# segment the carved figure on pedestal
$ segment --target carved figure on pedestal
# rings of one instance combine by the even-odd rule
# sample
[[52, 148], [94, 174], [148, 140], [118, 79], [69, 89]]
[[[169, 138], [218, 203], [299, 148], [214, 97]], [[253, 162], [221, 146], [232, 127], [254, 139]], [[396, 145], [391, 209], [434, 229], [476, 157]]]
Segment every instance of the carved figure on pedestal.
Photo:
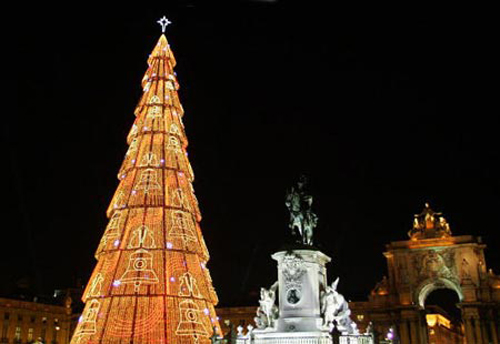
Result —
[[370, 321], [367, 326], [365, 332], [365, 334], [369, 335], [373, 335], [374, 333], [374, 329], [372, 321]]
[[275, 303], [276, 295], [276, 291], [278, 287], [278, 282], [275, 282], [269, 289], [261, 288], [260, 297], [259, 303], [260, 305], [257, 310], [257, 315], [254, 319], [256, 324], [259, 329], [265, 329], [263, 328], [273, 327], [275, 321], [278, 317], [278, 308]]
[[451, 236], [451, 232], [450, 227], [445, 218], [441, 216], [439, 218], [439, 224], [440, 226], [447, 236]]
[[326, 286], [325, 290], [322, 294], [321, 299], [321, 312], [323, 315], [323, 326], [328, 327], [330, 332], [332, 331], [334, 326], [335, 314], [337, 307], [335, 296], [334, 289], [340, 278], [336, 278], [338, 279], [332, 283], [332, 287]]
[[289, 227], [294, 235], [299, 235], [303, 244], [309, 245], [313, 245], [313, 231], [317, 224], [318, 218], [316, 214], [312, 212], [311, 208], [313, 199], [312, 195], [309, 195], [306, 188], [307, 178], [302, 174], [296, 186], [291, 188], [287, 193], [285, 203], [290, 212], [290, 218]]
[[331, 286], [326, 286], [321, 296], [321, 312], [323, 316], [323, 325], [331, 331], [335, 328], [341, 333], [358, 334], [357, 326], [350, 318], [351, 311], [350, 310], [347, 302], [343, 296], [336, 291], [339, 281], [338, 277], [332, 284]]
[[388, 276], [383, 276], [382, 280], [378, 282], [374, 288], [371, 292], [372, 295], [388, 295], [389, 293], [389, 283], [387, 277]]

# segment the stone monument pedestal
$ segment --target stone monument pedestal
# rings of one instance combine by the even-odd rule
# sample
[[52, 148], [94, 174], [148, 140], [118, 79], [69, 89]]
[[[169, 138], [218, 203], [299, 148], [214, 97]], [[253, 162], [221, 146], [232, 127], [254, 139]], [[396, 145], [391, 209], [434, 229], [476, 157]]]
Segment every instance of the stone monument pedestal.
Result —
[[331, 261], [331, 257], [312, 247], [279, 251], [271, 256], [278, 262], [278, 279], [279, 315], [272, 326], [262, 329], [257, 329], [253, 332], [255, 343], [286, 343], [331, 344], [331, 339], [328, 327], [323, 325], [323, 320], [321, 312], [320, 294], [327, 284], [327, 280], [325, 264]]
[[330, 335], [326, 332], [292, 332], [284, 333], [276, 332], [262, 333], [255, 330], [254, 333], [255, 337], [252, 343], [257, 344], [332, 344], [332, 339]]

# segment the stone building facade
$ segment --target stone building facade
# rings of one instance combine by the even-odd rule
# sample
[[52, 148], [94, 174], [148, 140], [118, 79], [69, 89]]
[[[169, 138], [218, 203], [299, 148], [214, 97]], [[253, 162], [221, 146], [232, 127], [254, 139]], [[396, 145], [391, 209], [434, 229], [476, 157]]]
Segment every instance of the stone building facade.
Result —
[[257, 306], [250, 306], [246, 307], [217, 307], [216, 312], [220, 322], [223, 333], [227, 333], [230, 329], [230, 325], [231, 323], [235, 328], [241, 325], [244, 329], [244, 333], [246, 333], [248, 324], [255, 327], [254, 319], [256, 315], [257, 310]]
[[70, 303], [64, 306], [46, 304], [21, 300], [0, 298], [0, 344], [23, 343], [31, 343], [40, 342], [50, 344], [64, 344], [69, 343], [70, 335], [72, 331], [72, 316]]

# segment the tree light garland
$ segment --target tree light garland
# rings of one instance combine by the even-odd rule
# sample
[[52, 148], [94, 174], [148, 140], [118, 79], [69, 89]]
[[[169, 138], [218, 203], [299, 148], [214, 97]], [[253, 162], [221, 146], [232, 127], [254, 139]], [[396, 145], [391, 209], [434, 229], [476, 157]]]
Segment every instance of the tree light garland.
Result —
[[[143, 94], [135, 110], [136, 119], [127, 137], [129, 146], [118, 174], [119, 184], [107, 211], [109, 222], [95, 255], [98, 260], [82, 298], [86, 304], [70, 343], [192, 343], [209, 344], [215, 326], [220, 335], [220, 329], [214, 309], [218, 301], [206, 263], [209, 258], [199, 224], [201, 217], [192, 184], [194, 176], [186, 150], [188, 144], [182, 121], [183, 111], [177, 92], [179, 86], [173, 69], [177, 62], [163, 33], [148, 60], [149, 67], [142, 81]], [[159, 21], [163, 32], [170, 21], [164, 17]]]

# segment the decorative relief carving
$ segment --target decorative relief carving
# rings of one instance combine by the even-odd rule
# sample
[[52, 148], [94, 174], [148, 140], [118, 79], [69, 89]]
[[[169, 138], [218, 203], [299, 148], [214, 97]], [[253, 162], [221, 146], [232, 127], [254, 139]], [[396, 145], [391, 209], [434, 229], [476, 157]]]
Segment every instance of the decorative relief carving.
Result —
[[470, 269], [468, 260], [465, 258], [462, 259], [461, 268], [461, 278], [462, 280], [466, 279], [470, 279], [471, 275], [470, 274]]
[[446, 250], [440, 251], [434, 249], [417, 253], [413, 255], [413, 267], [418, 273], [418, 282], [430, 278], [446, 278], [454, 281], [458, 281], [457, 270], [455, 264], [455, 254], [454, 250]]
[[294, 253], [287, 253], [283, 259], [283, 269], [284, 285], [286, 292], [286, 298], [289, 304], [296, 304], [300, 301], [302, 294], [302, 277], [306, 271], [303, 259], [298, 255]]
[[410, 283], [410, 277], [408, 272], [406, 271], [408, 270], [405, 263], [403, 262], [399, 262], [401, 263], [397, 264], [397, 277], [400, 284], [407, 285]]

